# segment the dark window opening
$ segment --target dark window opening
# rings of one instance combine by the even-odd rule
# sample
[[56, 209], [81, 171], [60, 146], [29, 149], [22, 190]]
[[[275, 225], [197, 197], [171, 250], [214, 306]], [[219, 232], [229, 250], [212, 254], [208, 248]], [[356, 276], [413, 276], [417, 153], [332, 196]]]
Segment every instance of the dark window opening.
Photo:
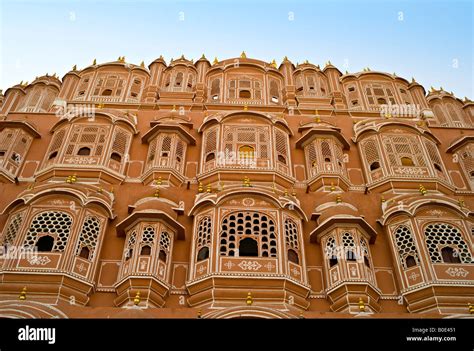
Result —
[[77, 155], [88, 156], [90, 155], [91, 151], [92, 150], [88, 147], [83, 147], [78, 150]]
[[364, 256], [364, 263], [369, 269], [370, 267], [370, 262], [367, 256]]
[[370, 166], [370, 170], [373, 171], [380, 168], [380, 163], [377, 161], [375, 161], [371, 163]]
[[206, 259], [209, 258], [209, 248], [207, 247], [202, 247], [199, 251], [197, 257], [197, 261], [201, 261]]
[[121, 157], [122, 159], [121, 155], [116, 152], [114, 152], [112, 153], [110, 158], [115, 161], [120, 162], [121, 162]]
[[354, 252], [349, 250], [348, 252], [347, 250], [346, 259], [348, 261], [356, 261], [356, 257], [357, 258], [355, 253]]
[[401, 163], [403, 166], [407, 166], [411, 167], [415, 165], [414, 164], [413, 160], [409, 157], [402, 157], [401, 159]]
[[167, 258], [167, 254], [166, 253], [164, 250], [160, 250], [159, 252], [158, 259], [166, 263]]
[[406, 267], [409, 268], [417, 265], [415, 258], [412, 256], [410, 255], [406, 257], [405, 260]]
[[297, 252], [292, 249], [289, 249], [288, 252], [288, 259], [291, 263], [292, 262], [296, 264], [299, 264], [299, 258]]
[[379, 105], [382, 105], [387, 104], [386, 100], [383, 98], [378, 98], [377, 101]]
[[442, 169], [440, 165], [436, 163], [433, 164], [433, 165], [435, 169], [439, 172], [442, 172]]
[[214, 153], [210, 153], [206, 155], [205, 162], [207, 162], [215, 159], [215, 155]]
[[135, 92], [131, 92], [131, 97], [137, 98], [136, 97], [139, 95]]
[[472, 171], [468, 174], [470, 174], [470, 177], [474, 177], [474, 171]]
[[83, 96], [85, 93], [85, 91], [79, 91], [78, 94], [79, 96]]
[[284, 164], [286, 164], [286, 160], [284, 156], [280, 155], [278, 155], [278, 161]]
[[149, 256], [151, 253], [151, 247], [148, 245], [144, 245], [141, 249], [140, 255], [147, 256]]
[[168, 157], [169, 155], [169, 153], [167, 152], [162, 152], [161, 155], [161, 157]]
[[331, 268], [332, 267], [336, 265], [337, 265], [338, 261], [337, 257], [336, 256], [332, 256], [329, 260], [329, 264]]
[[39, 238], [36, 244], [37, 250], [40, 252], [51, 252], [54, 244], [54, 239], [52, 236], [46, 235]]
[[326, 162], [331, 162], [331, 159], [328, 157], [327, 157], [323, 160]]
[[354, 92], [355, 91], [355, 87], [349, 87], [348, 90], [350, 92]]
[[90, 249], [87, 247], [82, 247], [80, 252], [79, 255], [81, 257], [87, 259], [89, 259], [90, 253]]
[[457, 251], [450, 247], [445, 247], [441, 249], [441, 255], [444, 263], [461, 263], [460, 256], [459, 258], [459, 254]]
[[352, 100], [352, 102], [351, 102], [353, 106], [357, 106], [359, 104], [358, 101], [359, 100]]
[[212, 100], [218, 100], [219, 99], [219, 95], [215, 94], [217, 95], [213, 95], [212, 98]]
[[103, 90], [103, 91], [101, 95], [104, 96], [111, 96], [112, 94], [112, 90], [110, 89], [107, 89]]
[[0, 151], [0, 157], [3, 157], [5, 155], [5, 151]]
[[239, 98], [250, 99], [251, 97], [251, 92], [248, 90], [242, 90], [240, 91], [239, 92]]
[[126, 254], [126, 258], [125, 260], [127, 261], [132, 257], [133, 253], [133, 249], [129, 249], [127, 255]]
[[298, 93], [303, 91], [303, 87], [298, 87], [300, 88], [297, 88], [296, 92]]
[[246, 239], [242, 239], [239, 243], [239, 256], [242, 257], [258, 257], [258, 246], [257, 241], [251, 238], [244, 238]]
[[274, 96], [273, 97], [272, 95], [271, 100], [273, 103], [278, 103], [279, 101], [278, 97]]

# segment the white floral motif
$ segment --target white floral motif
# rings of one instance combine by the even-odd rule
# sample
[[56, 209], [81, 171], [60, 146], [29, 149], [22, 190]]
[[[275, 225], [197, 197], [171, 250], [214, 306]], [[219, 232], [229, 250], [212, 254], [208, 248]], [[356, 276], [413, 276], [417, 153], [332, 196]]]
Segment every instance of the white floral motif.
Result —
[[451, 267], [444, 271], [451, 276], [454, 277], [465, 277], [470, 273], [463, 268]]
[[417, 280], [417, 278], [421, 275], [415, 272], [413, 272], [407, 277], [410, 279], [414, 281]]
[[263, 266], [256, 261], [241, 261], [238, 265], [241, 269], [246, 270], [255, 270], [255, 271], [261, 268]]
[[32, 256], [27, 259], [30, 264], [33, 265], [45, 265], [52, 261], [50, 259], [48, 256]]

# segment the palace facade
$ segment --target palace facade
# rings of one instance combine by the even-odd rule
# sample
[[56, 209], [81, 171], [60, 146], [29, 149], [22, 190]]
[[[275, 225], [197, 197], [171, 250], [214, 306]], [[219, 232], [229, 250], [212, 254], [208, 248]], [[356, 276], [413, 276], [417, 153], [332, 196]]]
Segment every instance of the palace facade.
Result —
[[0, 247], [0, 317], [111, 317], [229, 318], [238, 317], [288, 318], [347, 317], [462, 317], [474, 312], [473, 216], [474, 200], [474, 102], [466, 98], [462, 100], [441, 88], [428, 91], [415, 81], [366, 68], [361, 72], [344, 74], [329, 62], [322, 68], [309, 62], [294, 64], [286, 58], [279, 64], [249, 58], [243, 53], [237, 58], [209, 61], [203, 56], [195, 62], [183, 57], [166, 62], [161, 56], [148, 66], [126, 63], [125, 58], [80, 69], [75, 67], [62, 78], [47, 74], [9, 88], [0, 97]]

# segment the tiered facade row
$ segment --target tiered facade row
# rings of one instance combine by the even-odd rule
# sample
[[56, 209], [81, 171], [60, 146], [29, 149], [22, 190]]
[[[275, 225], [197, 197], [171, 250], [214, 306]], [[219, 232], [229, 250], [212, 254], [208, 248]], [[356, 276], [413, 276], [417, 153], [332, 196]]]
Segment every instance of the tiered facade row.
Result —
[[391, 74], [369, 70], [343, 74], [329, 62], [322, 68], [307, 62], [295, 65], [286, 58], [279, 65], [241, 56], [211, 63], [203, 56], [196, 62], [182, 57], [167, 64], [161, 56], [148, 66], [128, 64], [122, 56], [117, 61], [71, 70], [62, 79], [50, 74], [10, 87], [0, 98], [0, 180], [1, 194], [0, 317], [187, 317], [220, 318], [245, 316], [281, 318], [331, 316], [467, 316], [474, 300], [473, 220], [474, 192], [474, 102], [433, 87], [427, 94], [422, 85]]

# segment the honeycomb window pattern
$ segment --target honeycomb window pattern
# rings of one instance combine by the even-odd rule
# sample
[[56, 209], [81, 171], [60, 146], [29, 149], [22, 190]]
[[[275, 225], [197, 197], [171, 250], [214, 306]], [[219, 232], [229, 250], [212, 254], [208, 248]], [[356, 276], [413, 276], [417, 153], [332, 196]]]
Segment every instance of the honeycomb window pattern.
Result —
[[165, 231], [162, 231], [160, 237], [159, 246], [160, 244], [160, 250], [163, 250], [168, 253], [170, 250], [171, 243], [171, 239], [169, 233]]
[[142, 234], [142, 244], [144, 244], [152, 246], [154, 242], [155, 238], [155, 228], [151, 226], [145, 227]]
[[55, 243], [52, 249], [52, 252], [64, 252], [72, 223], [72, 217], [65, 212], [48, 211], [47, 212], [43, 212], [37, 215], [33, 220], [28, 231], [25, 241], [25, 246], [31, 248], [35, 246], [38, 238], [38, 234], [42, 234], [45, 233], [50, 234], [55, 237]]
[[212, 230], [211, 223], [211, 217], [207, 216], [203, 218], [199, 222], [198, 226], [197, 237], [197, 246], [198, 250], [203, 247], [205, 246], [209, 246], [211, 242], [211, 228]]
[[268, 215], [258, 212], [246, 211], [231, 214], [225, 217], [222, 222], [222, 229], [220, 235], [220, 254], [223, 256], [236, 256], [238, 246], [241, 239], [247, 238], [251, 238], [257, 241], [259, 249], [259, 257], [277, 257], [277, 241], [275, 229], [275, 222]]
[[290, 219], [286, 219], [285, 222], [284, 226], [285, 230], [285, 239], [287, 247], [292, 249], [299, 250], [298, 237], [298, 232], [296, 223], [292, 220]]
[[18, 233], [18, 231], [20, 227], [23, 220], [24, 214], [25, 213], [21, 212], [14, 215], [13, 216], [8, 226], [5, 234], [0, 242], [0, 245], [12, 245]]
[[419, 259], [416, 247], [413, 238], [413, 236], [410, 230], [407, 226], [399, 226], [395, 231], [395, 241], [397, 248], [399, 258], [402, 265], [404, 269], [408, 268], [406, 261], [406, 257], [409, 256], [413, 257], [417, 265], [419, 264]]
[[92, 216], [88, 216], [84, 221], [79, 240], [78, 246], [76, 251], [76, 255], [79, 255], [83, 247], [88, 247], [90, 254], [88, 259], [92, 260], [94, 256], [94, 252], [97, 245], [98, 237], [100, 233], [100, 222], [98, 218]]
[[460, 231], [455, 227], [447, 223], [432, 223], [427, 226], [424, 231], [426, 244], [430, 257], [432, 263], [441, 263], [443, 262], [440, 251], [444, 247], [451, 247], [455, 249], [462, 263], [472, 263], [472, 259], [471, 254], [467, 245], [463, 239]]

